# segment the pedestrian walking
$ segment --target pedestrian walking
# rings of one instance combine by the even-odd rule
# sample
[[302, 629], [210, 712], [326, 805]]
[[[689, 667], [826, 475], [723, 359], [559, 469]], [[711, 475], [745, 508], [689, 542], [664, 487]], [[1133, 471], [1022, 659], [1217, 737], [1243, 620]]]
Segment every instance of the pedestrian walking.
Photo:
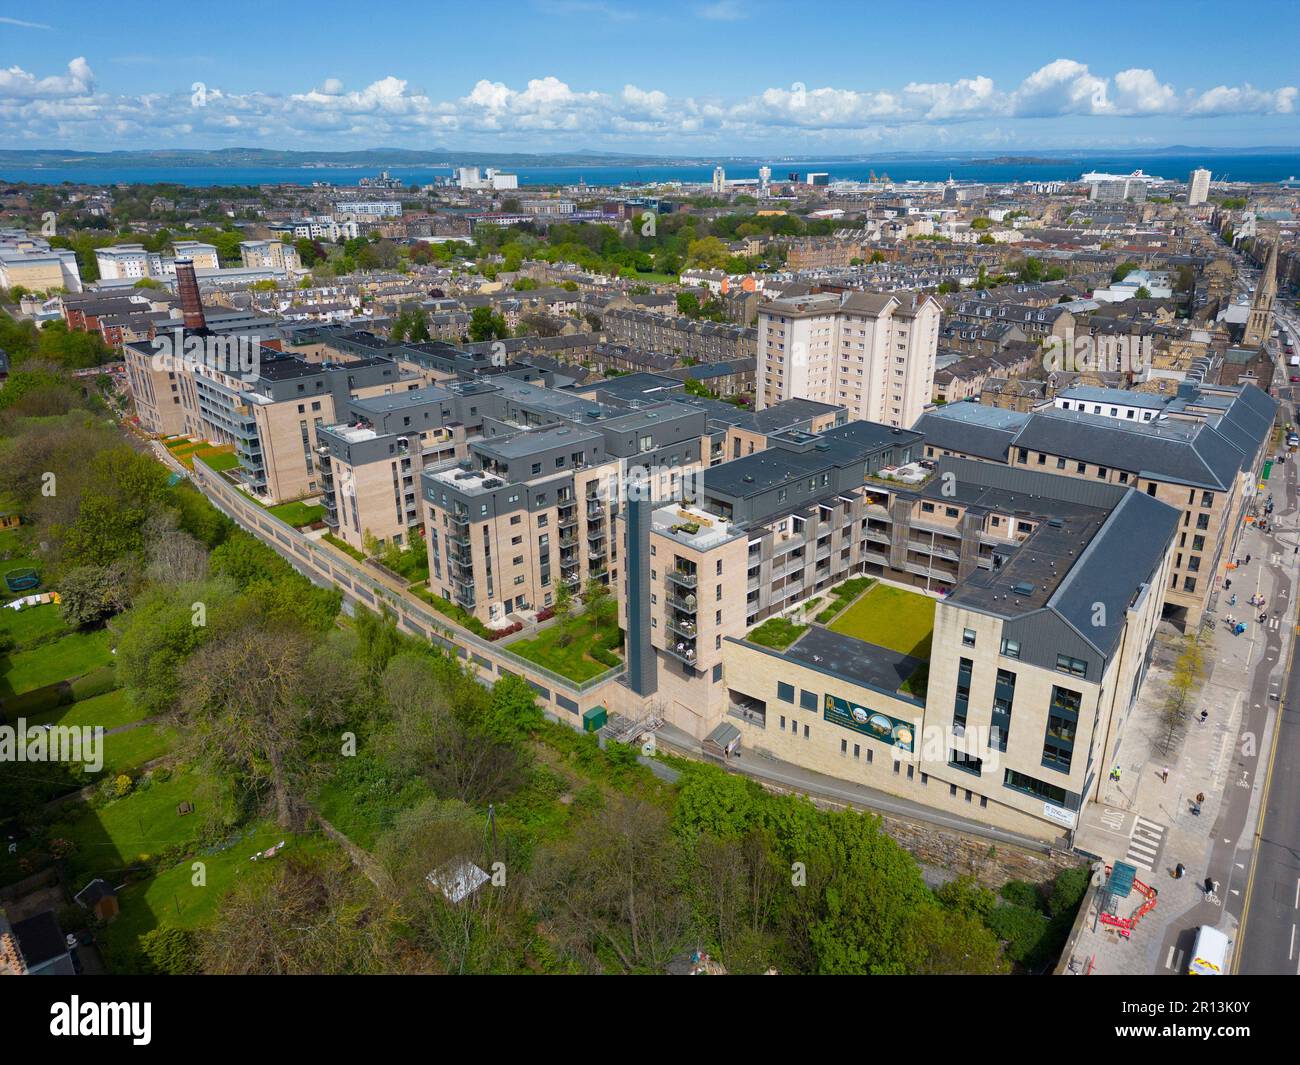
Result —
[[1169, 772], [1168, 767], [1164, 767], [1161, 772], [1162, 783], [1167, 783]]
[[1206, 722], [1208, 717], [1208, 709], [1202, 709], [1200, 716], [1200, 721], [1203, 726]]

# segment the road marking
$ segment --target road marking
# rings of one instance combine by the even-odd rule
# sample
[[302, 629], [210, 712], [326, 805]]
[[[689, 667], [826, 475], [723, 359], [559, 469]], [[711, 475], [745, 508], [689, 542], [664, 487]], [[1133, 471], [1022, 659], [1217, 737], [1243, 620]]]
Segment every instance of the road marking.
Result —
[[1130, 836], [1130, 844], [1126, 859], [1129, 863], [1142, 868], [1149, 872], [1154, 870], [1156, 860], [1162, 846], [1165, 827], [1138, 815], [1135, 819]]
[[1101, 823], [1108, 828], [1116, 831], [1120, 830], [1126, 816], [1126, 812], [1122, 810], [1109, 808], [1100, 817]]
[[1176, 947], [1175, 945], [1171, 945], [1166, 959], [1165, 968], [1170, 969], [1174, 968], [1174, 958]]

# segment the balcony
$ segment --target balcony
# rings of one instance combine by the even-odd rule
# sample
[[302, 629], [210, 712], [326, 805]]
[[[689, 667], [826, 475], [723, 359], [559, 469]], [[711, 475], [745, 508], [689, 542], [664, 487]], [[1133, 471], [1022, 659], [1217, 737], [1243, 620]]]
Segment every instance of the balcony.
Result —
[[693, 596], [685, 599], [679, 598], [670, 593], [666, 597], [666, 602], [675, 609], [689, 615], [694, 615], [697, 610], [697, 605]]
[[693, 641], [698, 634], [697, 626], [692, 622], [684, 620], [678, 620], [670, 615], [666, 622], [666, 627], [671, 631], [685, 638]]
[[693, 643], [689, 644], [683, 641], [667, 644], [663, 649], [665, 653], [691, 667], [696, 668], [696, 655]]
[[682, 587], [693, 589], [697, 587], [698, 583], [698, 574], [694, 571], [671, 569], [666, 572], [667, 579]]

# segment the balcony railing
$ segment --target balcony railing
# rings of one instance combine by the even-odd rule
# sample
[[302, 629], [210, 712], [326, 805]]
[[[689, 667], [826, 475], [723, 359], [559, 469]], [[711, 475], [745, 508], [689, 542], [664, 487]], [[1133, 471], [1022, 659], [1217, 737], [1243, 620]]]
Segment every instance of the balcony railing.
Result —
[[667, 620], [666, 627], [670, 630], [693, 641], [698, 634], [697, 626], [692, 622], [683, 620], [680, 621], [670, 615]]
[[667, 578], [682, 587], [695, 588], [698, 584], [698, 577], [697, 572], [673, 569], [667, 570]]
[[675, 609], [687, 614], [694, 615], [697, 611], [697, 605], [679, 597], [670, 594], [666, 596], [666, 602]]

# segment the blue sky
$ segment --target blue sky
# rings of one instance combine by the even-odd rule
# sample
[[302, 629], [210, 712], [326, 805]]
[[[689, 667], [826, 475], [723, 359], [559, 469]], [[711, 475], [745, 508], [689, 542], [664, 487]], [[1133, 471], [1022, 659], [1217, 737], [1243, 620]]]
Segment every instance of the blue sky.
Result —
[[1076, 6], [1018, 3], [780, 3], [775, 0], [707, 0], [645, 4], [598, 0], [479, 0], [473, 3], [246, 2], [92, 5], [56, 2], [22, 6], [0, 0], [0, 147], [215, 147], [233, 145], [344, 149], [384, 145], [544, 151], [586, 148], [687, 155], [758, 151], [800, 154], [923, 148], [1019, 149], [1096, 147], [1300, 145], [1300, 68], [1293, 51], [1268, 42], [1300, 42], [1300, 4], [1275, 0], [1094, 3]]

